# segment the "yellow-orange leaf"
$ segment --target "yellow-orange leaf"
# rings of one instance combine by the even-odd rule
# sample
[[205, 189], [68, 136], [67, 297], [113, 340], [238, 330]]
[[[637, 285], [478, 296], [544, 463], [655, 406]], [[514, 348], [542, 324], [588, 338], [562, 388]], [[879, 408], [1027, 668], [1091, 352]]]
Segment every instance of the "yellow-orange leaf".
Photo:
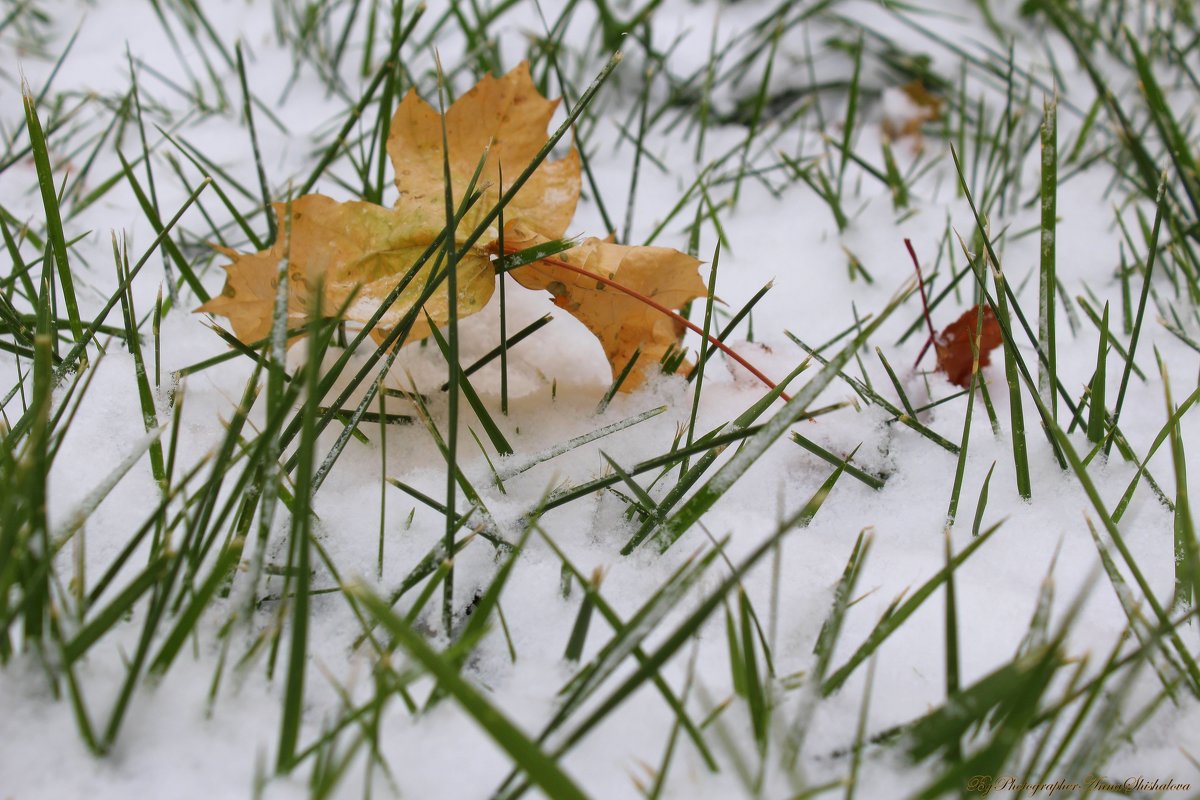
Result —
[[[523, 287], [550, 291], [555, 303], [581, 321], [600, 340], [615, 377], [640, 346], [641, 355], [621, 387], [623, 391], [631, 391], [640, 385], [666, 352], [678, 342], [682, 331], [673, 319], [629, 293], [555, 263], [556, 260], [611, 281], [668, 309], [677, 310], [692, 300], [707, 295], [707, 289], [697, 272], [700, 261], [670, 248], [621, 245], [595, 238], [590, 238], [550, 260], [538, 261], [513, 270], [511, 274]], [[505, 248], [524, 249], [547, 240], [517, 223], [505, 226]]]
[[[502, 198], [502, 179], [511, 186], [546, 144], [548, 125], [559, 103], [542, 97], [532, 82], [526, 62], [500, 78], [487, 76], [449, 107], [444, 118], [412, 90], [397, 107], [386, 146], [394, 166], [399, 197], [393, 210], [363, 202], [340, 203], [321, 195], [304, 195], [289, 206], [277, 205], [279, 239], [271, 248], [248, 256], [222, 250], [231, 258], [224, 292], [197, 310], [228, 316], [236, 335], [246, 343], [261, 340], [271, 333], [279, 263], [288, 260], [287, 325], [303, 325], [312, 307], [311, 293], [322, 285], [324, 311], [364, 325], [446, 225], [446, 164], [455, 206], [461, 203], [473, 176], [480, 171], [475, 187], [482, 194], [454, 234], [461, 250], [467, 235]], [[615, 375], [640, 346], [642, 355], [621, 389], [633, 390], [683, 333], [670, 313], [707, 292], [694, 258], [667, 248], [624, 246], [592, 238], [560, 256], [514, 270], [514, 277], [526, 288], [550, 290], [555, 302], [584, 323], [600, 340]], [[573, 146], [563, 158], [543, 160], [506, 206], [506, 250], [564, 237], [580, 195], [580, 160]], [[460, 256], [456, 269], [459, 318], [483, 309], [494, 291], [495, 279], [491, 261], [499, 230], [494, 226]], [[371, 332], [378, 341], [414, 308], [438, 260], [429, 260]], [[438, 326], [449, 321], [449, 297], [444, 284], [424, 305], [405, 341], [413, 341], [429, 334], [426, 315]], [[575, 273], [577, 268], [601, 279]]]

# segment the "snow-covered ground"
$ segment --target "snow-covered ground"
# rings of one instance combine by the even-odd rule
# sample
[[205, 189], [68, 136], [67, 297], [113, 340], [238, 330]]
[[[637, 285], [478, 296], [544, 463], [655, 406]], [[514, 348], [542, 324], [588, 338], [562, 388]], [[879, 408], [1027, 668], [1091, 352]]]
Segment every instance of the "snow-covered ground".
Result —
[[[887, 480], [879, 491], [844, 475], [810, 524], [794, 531], [742, 581], [774, 660], [772, 733], [762, 797], [782, 797], [846, 776], [868, 690], [867, 736], [910, 722], [946, 702], [945, 592], [939, 587], [834, 694], [818, 702], [797, 768], [780, 768], [780, 751], [809, 697], [814, 647], [855, 541], [865, 530], [873, 541], [828, 667], [844, 665], [900, 595], [906, 598], [942, 568], [957, 458], [835, 379], [813, 406], [858, 401], [792, 429]], [[847, 93], [811, 94], [826, 116], [764, 115], [748, 154], [752, 168], [731, 204], [732, 179], [708, 188], [725, 240], [715, 292], [732, 313], [770, 280], [774, 285], [730, 343], [775, 380], [805, 358], [786, 330], [815, 348], [886, 304], [914, 273], [903, 239], [910, 238], [937, 293], [966, 262], [952, 229], [970, 243], [976, 230], [944, 138], [903, 138], [892, 145], [902, 173], [919, 159], [908, 211], [897, 211], [888, 187], [851, 162], [845, 176], [845, 231], [813, 188], [782, 168], [779, 151], [792, 159], [837, 158]], [[215, 599], [168, 673], [139, 685], [115, 746], [101, 758], [88, 752], [68, 696], [55, 697], [37, 652], [17, 653], [0, 670], [0, 799], [179, 797], [309, 797], [312, 758], [287, 776], [275, 774], [287, 647], [268, 681], [266, 647], [239, 661], [279, 621], [271, 599], [224, 637], [217, 635], [249, 591], [278, 592], [279, 577], [252, 588], [240, 572], [226, 598]], [[1076, 474], [1060, 467], [1025, 394], [1032, 500], [1017, 493], [1005, 368], [999, 351], [984, 373], [1000, 430], [975, 401], [957, 520], [948, 535], [954, 553], [969, 547], [979, 494], [993, 466], [981, 527], [1001, 526], [954, 574], [961, 685], [968, 686], [1012, 659], [1025, 638], [1046, 580], [1053, 583], [1051, 630], [1083, 595], [1065, 650], [1095, 674], [1129, 625], [1088, 528], [1099, 519]], [[72, 33], [79, 35], [51, 84], [67, 105], [95, 96], [66, 127], [82, 126], [72, 143], [104, 130], [137, 72], [160, 212], [170, 217], [201, 176], [158, 128], [188, 142], [253, 192], [259, 184], [235, 70], [207, 52], [231, 105], [211, 114], [196, 108], [185, 87], [207, 81], [203, 35], [191, 39], [170, 11], [178, 53], [149, 3], [48, 2], [47, 55], [27, 52], [14, 28], [0, 34], [3, 136], [21, 137], [20, 74], [37, 93]], [[571, 438], [663, 405], [659, 416], [529, 469], [500, 488], [466, 428], [481, 429], [465, 410], [458, 463], [507, 538], [518, 539], [524, 516], [550, 488], [603, 474], [602, 450], [624, 467], [664, 453], [689, 422], [693, 384], [667, 375], [595, 412], [611, 378], [601, 348], [584, 328], [542, 294], [507, 285], [509, 332], [553, 311], [554, 321], [510, 353], [509, 416], [499, 416], [500, 363], [494, 360], [470, 379], [517, 452], [492, 461], [500, 469]], [[783, 437], [669, 551], [618, 552], [637, 528], [620, 496], [602, 491], [544, 514], [539, 527], [585, 575], [603, 570], [602, 595], [626, 621], [691, 557], [727, 536], [724, 555], [736, 564], [806, 503], [833, 468]], [[444, 516], [381, 480], [384, 474], [436, 498], [445, 496], [445, 462], [423, 425], [390, 426], [383, 454], [376, 425], [363, 425], [371, 443], [352, 442], [314, 498], [314, 535], [343, 581], [360, 580], [386, 598], [444, 534]], [[534, 533], [501, 596], [506, 633], [497, 620], [464, 666], [464, 675], [532, 736], [555, 714], [558, 690], [580, 667], [562, 658], [584, 595], [578, 585], [564, 597], [562, 560]], [[396, 696], [375, 719], [381, 769], [360, 749], [333, 790], [336, 797], [483, 798], [500, 786], [513, 762], [452, 698], [414, 713]], [[307, 175], [348, 107], [305, 62], [291, 88], [294, 46], [276, 37], [277, 13], [292, 3], [202, 2], [224, 45], [244, 44], [250, 89], [266, 106], [255, 118], [267, 181], [280, 197]], [[1136, 211], [1153, 220], [1154, 207], [1114, 183], [1114, 169], [1102, 159], [1064, 177], [1058, 191], [1057, 272], [1068, 301], [1111, 302], [1114, 337], [1125, 347], [1119, 266], [1145, 251]], [[161, 326], [161, 384], [154, 397], [162, 423], [182, 413], [177, 457], [180, 474], [219, 444], [254, 365], [240, 357], [175, 381], [170, 374], [228, 349], [207, 327], [186, 287]], [[114, 340], [101, 360], [54, 463], [48, 504], [52, 531], [145, 439], [132, 356]], [[562, 757], [562, 767], [593, 798], [638, 797], [653, 782], [677, 716], [647, 683]], [[355, 645], [363, 629], [343, 594], [313, 595], [301, 749], [377, 691], [371, 652]], [[712, 158], [734, 152], [713, 174], [736, 174], [748, 126], [713, 121], [698, 163], [694, 114], [672, 127], [673, 111], [646, 129], [630, 242], [644, 242]], [[883, 50], [869, 31], [884, 32], [899, 51], [931, 55], [931, 69], [957, 89], [963, 56], [990, 59], [995, 40], [973, 4], [949, 4], [910, 27], [877, 3], [835, 3], [844, 19], [862, 25], [868, 54]], [[585, 138], [592, 174], [620, 233], [628, 199], [646, 48], [632, 39]], [[680, 80], [704, 69], [710, 54], [773, 11], [770, 1], [665, 0], [653, 13], [652, 44], [668, 56], [659, 68]], [[135, 259], [155, 234], [125, 182], [65, 222], [82, 307], [95, 313], [115, 289], [111, 232], [126, 236]], [[1104, 777], [1200, 783], [1200, 709], [1184, 686], [1103, 763]], [[1194, 389], [1198, 354], [1162, 327], [1152, 297], [1140, 339], [1120, 425], [1135, 453], [1144, 457], [1168, 417], [1155, 350], [1169, 370], [1176, 403]], [[759, 769], [747, 702], [737, 697], [703, 732], [721, 770], [712, 773], [686, 736], [680, 735], [661, 796], [685, 799], [750, 795], [738, 771]], [[59, 557], [65, 583], [81, 557], [88, 582], [103, 574], [158, 500], [146, 456], [124, 477]], [[1021, 152], [1020, 189], [989, 219], [1007, 276], [1036, 327], [1039, 250], [1039, 147]], [[879, 346], [915, 406], [959, 391], [934, 369], [932, 352], [913, 370], [924, 330], [896, 343], [921, 312], [913, 294], [847, 367], [898, 406], [900, 402], [873, 348]], [[769, 85], [772, 96], [851, 76], [854, 59], [828, 39], [852, 42], [856, 30], [823, 14], [781, 33]], [[1067, 46], [1013, 11], [994, 9], [1014, 38], [1014, 62], [1050, 83], [1049, 51], [1060, 73], [1059, 143], [1073, 143], [1095, 93]], [[722, 609], [661, 671], [698, 722], [735, 694]], [[1174, 594], [1174, 515], [1142, 480], [1119, 525], [1124, 542], [1162, 605]], [[137, 609], [74, 666], [86, 707], [102, 728], [143, 630]], [[866, 749], [856, 792], [860, 798], [904, 797], [920, 789], [941, 769], [884, 746]], [[720, 356], [708, 363], [696, 432], [730, 421], [762, 396], [762, 387]], [[853, 151], [880, 168], [884, 90], [899, 85], [877, 58], [864, 58]], [[1079, 310], [1076, 329], [1059, 307], [1058, 371], [1067, 392], [1077, 401], [1095, 370], [1098, 330]], [[388, 383], [427, 392], [436, 423], [446, 425], [445, 364], [435, 347], [413, 346], [399, 356]], [[580, 4], [563, 39], [580, 54], [563, 60], [576, 95], [599, 68], [597, 6]], [[489, 26], [505, 68], [516, 65], [543, 26], [535, 3], [519, 1]], [[477, 537], [453, 561], [459, 614], [490, 583], [503, 559]], [[0, 173], [0, 204], [18, 221], [43, 219], [33, 160], [23, 158]], [[496, 346], [500, 314], [497, 301], [459, 326], [464, 365]], [[1086, 470], [1110, 512], [1138, 470], [1114, 451]], [[459, 94], [475, 81], [464, 38], [452, 22], [434, 41]], [[729, 572], [719, 560], [644, 643], [653, 650]], [[765, 58], [740, 82], [716, 82], [713, 119], [725, 119], [758, 90]], [[956, 444], [964, 437], [965, 396], [917, 414], [921, 423]], [[1163, 693], [1154, 669], [1141, 669], [1122, 705], [1121, 727]], [[132, 288], [138, 314], [150, 312], [163, 281], [163, 258], [156, 253]], [[967, 83], [999, 127], [1004, 88], [974, 68]], [[932, 314], [939, 330], [974, 303], [970, 275]], [[605, 224], [588, 184], [570, 234], [603, 235]], [[351, 101], [359, 95], [363, 25], [355, 25], [343, 66]], [[686, 250], [696, 203], [690, 202], [654, 242]], [[1177, 486], [1168, 442], [1147, 466], [1171, 499]], [[122, 169], [111, 141], [88, 168], [92, 186]], [[416, 626], [444, 649], [439, 590]], [[211, 294], [222, 288], [221, 260], [188, 250]], [[593, 617], [580, 664], [587, 664], [612, 635], [603, 618]], [[59, 181], [88, 158], [89, 148], [54, 149]], [[427, 94], [431, 48], [401, 50]], [[13, 387], [29, 363], [0, 352], [0, 388]], [[281, 512], [265, 558], [287, 560], [287, 517]], [[1033, 87], [1019, 135], [1036, 134], [1043, 91]], [[711, 260], [719, 231], [710, 221], [700, 225], [699, 257]], [[193, 207], [180, 224], [195, 241], [205, 239], [206, 219]], [[119, 134], [126, 159], [142, 154], [135, 123]], [[338, 586], [325, 563], [314, 557], [313, 589]], [[1116, 397], [1124, 361], [1109, 354], [1108, 401]], [[343, 201], [356, 193], [325, 176], [315, 189]], [[414, 31], [418, 42], [446, 8], [433, 2]], [[1200, 441], [1200, 415], [1184, 414], [1184, 443]], [[201, 202], [220, 225], [230, 217], [210, 191]], [[350, 3], [341, 3], [323, 23], [339, 32]], [[1186, 648], [1197, 653], [1196, 622], [1178, 629]], [[652, 109], [667, 97], [662, 75], [650, 85]], [[1103, 117], [1090, 135], [1101, 143], [1116, 135]], [[1116, 220], [1117, 206], [1139, 251], [1131, 254]], [[410, 689], [421, 705], [433, 682], [422, 677]], [[1080, 454], [1091, 446], [1077, 426], [1069, 438]], [[1151, 610], [1118, 557], [1142, 613]], [[411, 413], [402, 398], [387, 396], [388, 412]], [[1164, 299], [1176, 295], [1161, 272], [1154, 283]], [[1064, 692], [1072, 666], [1060, 671], [1051, 694]], [[337, 425], [320, 437], [319, 454], [334, 445]], [[555, 20], [563, 4], [543, 3], [546, 19]], [[368, 733], [355, 721], [341, 742]], [[292, 348], [291, 366], [302, 367], [304, 347]], [[847, 268], [852, 253], [872, 280]], [[1017, 329], [1027, 364], [1037, 356]], [[382, 514], [384, 559], [376, 575]], [[630, 658], [610, 686], [636, 669]], [[1060, 768], [1046, 777], [1082, 781]], [[1194, 445], [1186, 467], [1200, 474]], [[11, 424], [21, 398], [4, 409]], [[419, 589], [396, 605], [406, 612]], [[343, 159], [333, 173], [354, 175]]]

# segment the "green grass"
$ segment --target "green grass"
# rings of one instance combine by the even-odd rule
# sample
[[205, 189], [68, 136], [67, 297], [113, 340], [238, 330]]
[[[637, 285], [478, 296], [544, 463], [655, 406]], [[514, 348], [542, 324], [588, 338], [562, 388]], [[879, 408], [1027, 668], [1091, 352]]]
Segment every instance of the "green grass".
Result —
[[[1027, 782], [1111, 772], [1165, 707], [1193, 713], [1200, 691], [1195, 633], [1200, 557], [1188, 480], [1200, 296], [1200, 160], [1190, 108], [1200, 96], [1193, 63], [1200, 24], [1187, 6], [1145, 15], [1126, 2], [1034, 0], [1021, 6], [1022, 30], [978, 2], [980, 42], [955, 41], [922, 20], [949, 13], [887, 2], [872, 21], [849, 19], [840, 0], [726, 9], [710, 38], [668, 40], [662, 0], [567, 2], [553, 19], [522, 0], [431, 5], [373, 0], [260, 0], [275, 21], [273, 43], [237, 39], [202, 2], [152, 0], [149, 10], [174, 66], [125, 55], [128, 84], [105, 94], [63, 88], [75, 45], [48, 4], [23, 0], [0, 11], [0, 48], [19, 48], [49, 76], [37, 89], [0, 67], [21, 105], [0, 110], [0, 174], [11, 184], [0, 207], [0, 364], [11, 383], [0, 391], [0, 682], [33, 671], [70, 715], [87, 750], [108, 758], [185, 660], [209, 666], [208, 709], [219, 716], [248, 674], [270, 681], [277, 709], [259, 782], [306, 780], [311, 797], [399, 795], [406, 764], [386, 738], [397, 719], [419, 731], [440, 713], [471, 722], [504, 762], [490, 796], [602, 797], [578, 767], [583, 740], [608, 735], [653, 703], [654, 739], [633, 782], [646, 798], [678, 796], [690, 782], [719, 781], [749, 796], [868, 796], [871, 780], [902, 763], [921, 784], [914, 797], [960, 797], [972, 775], [1022, 775]], [[457, 262], [486, 235], [540, 163], [570, 141], [579, 147], [589, 208], [622, 243], [682, 244], [710, 254], [706, 297], [689, 311], [706, 336], [695, 353], [672, 353], [666, 372], [694, 363], [666, 402], [620, 392], [639, 355], [590, 396], [551, 373], [536, 395], [517, 396], [512, 372], [559, 346], [549, 314], [521, 323], [504, 288], [494, 339], [475, 350], [457, 310]], [[565, 96], [553, 132], [531, 164], [507, 164], [497, 204], [485, 207], [478, 184], [443, 196], [445, 227], [361, 329], [346, 330], [318, 298], [305, 325], [288, 328], [291, 200], [316, 189], [386, 204], [391, 186], [386, 140], [393, 109], [410, 88], [446, 103], [523, 56], [546, 93]], [[769, 283], [755, 294], [738, 288], [746, 219], [800, 201], [846, 257], [829, 279], [854, 285], [854, 301], [818, 320], [791, 317], [772, 345], [787, 375], [774, 390], [723, 385], [716, 341], [754, 340], [790, 299]], [[1055, 550], [1023, 640], [1006, 659], [970, 651], [990, 622], [971, 615], [989, 557], [1002, 562], [1014, 524], [1069, 490], [1088, 504], [1073, 528], [1037, 533], [1094, 548], [1101, 567], [1066, 604], [1054, 602]], [[270, 335], [253, 344], [194, 319], [189, 332], [219, 351], [172, 368], [185, 312], [208, 299], [220, 281], [211, 243], [251, 253], [282, 241]], [[910, 365], [928, 326], [915, 287], [933, 315], [987, 303], [1001, 322], [1003, 366], [974, 370], [963, 392]], [[64, 514], [55, 496], [105, 398], [93, 378], [120, 369], [136, 438]], [[881, 535], [924, 468], [945, 477], [927, 544], [929, 557], [904, 592], [873, 598], [895, 546]], [[1060, 238], [1075, 180], [1103, 173], [1120, 246], [1075, 286]], [[880, 729], [881, 684], [915, 668], [889, 642], [926, 624], [940, 613], [937, 697]], [[902, 231], [954, 195], [970, 213], [934, 222], [921, 252], [937, 253], [916, 280], [851, 242], [882, 211]], [[882, 89], [918, 79], [945, 102], [941, 119], [925, 126], [921, 152], [874, 131]], [[369, 570], [349, 561], [337, 510], [344, 472], [370, 476]], [[549, 647], [559, 671], [536, 713], [515, 713], [495, 680]], [[760, 482], [794, 482], [762, 536], [722, 528], [742, 492]], [[1125, 634], [1107, 650], [1078, 650], [1088, 591], [1117, 598]], [[822, 611], [811, 625], [779, 629], [789, 559], [803, 557]], [[400, 354], [424, 302], [443, 290], [451, 300], [448, 327]], [[329, 115], [290, 131], [273, 107], [317, 86]], [[425, 267], [419, 302], [377, 342], [366, 337]], [[146, 238], [82, 227], [114, 203], [136, 216]], [[153, 487], [111, 532], [108, 500], [139, 481]], [[574, 245], [566, 239], [496, 259], [498, 275]], [[296, 174], [283, 174], [274, 150], [283, 141], [311, 152]], [[1171, 555], [1171, 593], [1143, 554], [1149, 545]], [[255, 48], [281, 50], [291, 72], [265, 75]], [[362, 681], [324, 663], [332, 633]], [[549, 575], [544, 611], [525, 606], [531, 576]], [[536, 428], [556, 415], [577, 427], [559, 443]], [[1012, 37], [1028, 35], [1048, 57], [1023, 64]], [[803, 268], [807, 241], [795, 241], [776, 272]], [[419, 384], [400, 367], [414, 358], [442, 373]], [[207, 145], [200, 123], [220, 129], [239, 155]], [[1147, 544], [1143, 520], [1158, 511], [1171, 529]], [[834, 713], [845, 741], [818, 743], [817, 733]], [[615, 151], [629, 171], [614, 183], [605, 172]], [[934, 73], [932, 51], [956, 62], [953, 74]], [[684, 72], [679, 48], [697, 48], [703, 59]], [[840, 531], [847, 518], [881, 529]], [[826, 436], [825, 417], [852, 434]]]

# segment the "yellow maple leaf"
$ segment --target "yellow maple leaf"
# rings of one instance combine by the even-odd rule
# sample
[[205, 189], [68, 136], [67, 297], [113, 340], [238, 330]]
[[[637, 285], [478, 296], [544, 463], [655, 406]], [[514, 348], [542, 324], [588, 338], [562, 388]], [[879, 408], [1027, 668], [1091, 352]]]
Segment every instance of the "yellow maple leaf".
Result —
[[[500, 78], [486, 76], [441, 115], [410, 89], [393, 116], [386, 148], [395, 168], [399, 199], [392, 210], [366, 202], [338, 202], [322, 195], [304, 195], [288, 205], [276, 204], [280, 239], [269, 249], [244, 256], [222, 249], [231, 258], [224, 292], [197, 310], [227, 316], [237, 336], [248, 343], [266, 338], [271, 330], [280, 261], [288, 259], [287, 326], [304, 324], [315, 286], [324, 286], [323, 306], [328, 312], [346, 306], [342, 318], [366, 325], [384, 299], [445, 227], [445, 167], [448, 162], [452, 199], [460, 203], [478, 169], [475, 189], [482, 194], [459, 224], [454, 237], [460, 246], [501, 198], [503, 174], [511, 181], [527, 168], [547, 142], [546, 129], [559, 103], [542, 97], [534, 85], [525, 62]], [[558, 258], [547, 259], [513, 270], [514, 278], [526, 288], [550, 290], [555, 303], [582, 321], [600, 340], [615, 375], [639, 347], [643, 352], [621, 389], [633, 391], [683, 331], [670, 313], [707, 292], [697, 273], [698, 260], [668, 248], [625, 246], [590, 238]], [[543, 160], [505, 207], [507, 251], [564, 237], [581, 193], [579, 155], [573, 146], [563, 158]], [[483, 309], [494, 291], [495, 277], [491, 259], [497, 248], [498, 229], [494, 224], [461, 255], [456, 266], [459, 318]], [[436, 266], [431, 258], [370, 333], [379, 342], [414, 307]], [[437, 326], [448, 322], [450, 302], [445, 282], [427, 301], [405, 340], [411, 342], [429, 335], [428, 318]], [[443, 125], [448, 156], [443, 153]]]

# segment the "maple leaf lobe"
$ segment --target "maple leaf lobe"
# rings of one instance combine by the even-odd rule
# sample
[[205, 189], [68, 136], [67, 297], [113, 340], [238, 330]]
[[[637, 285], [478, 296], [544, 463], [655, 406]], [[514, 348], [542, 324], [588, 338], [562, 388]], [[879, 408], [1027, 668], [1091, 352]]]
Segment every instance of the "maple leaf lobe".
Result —
[[[476, 188], [485, 194], [475, 205], [478, 218], [497, 203], [501, 189], [501, 167], [508, 186], [524, 171], [547, 141], [546, 130], [560, 101], [543, 98], [530, 77], [528, 62], [524, 61], [500, 78], [488, 74], [450, 106], [445, 115], [445, 135], [448, 146], [452, 196], [461, 201], [483, 154], [487, 154]], [[445, 196], [441, 114], [411, 89], [395, 111], [386, 147], [396, 170], [396, 185], [401, 195], [397, 206], [417, 204], [444, 209]], [[552, 240], [563, 236], [573, 217], [581, 187], [579, 154], [573, 146], [561, 159], [544, 159], [504, 210], [507, 220], [521, 220], [529, 227]]]
[[[708, 293], [698, 273], [699, 260], [671, 248], [622, 245], [592, 237], [552, 259], [546, 259], [512, 270], [511, 274], [524, 288], [549, 290], [555, 304], [581, 321], [600, 341], [615, 378], [639, 347], [642, 354], [620, 388], [624, 391], [636, 390], [667, 351], [678, 343], [681, 332], [674, 319], [645, 303], [637, 294], [673, 311]], [[545, 242], [545, 238], [515, 223], [505, 227], [506, 247], [521, 249]], [[598, 280], [596, 276], [611, 280], [634, 294], [629, 294]], [[572, 266], [591, 274], [570, 271]]]

